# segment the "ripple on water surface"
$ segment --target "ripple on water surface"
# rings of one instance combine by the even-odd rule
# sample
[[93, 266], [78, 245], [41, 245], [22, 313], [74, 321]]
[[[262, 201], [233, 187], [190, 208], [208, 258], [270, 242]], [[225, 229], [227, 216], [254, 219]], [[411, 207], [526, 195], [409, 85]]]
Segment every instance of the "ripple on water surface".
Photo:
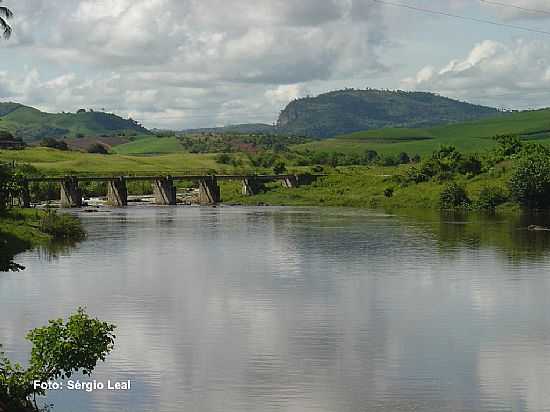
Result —
[[115, 352], [95, 371], [94, 380], [133, 380], [131, 392], [62, 392], [49, 395], [59, 411], [181, 411], [362, 411], [550, 411], [550, 400], [547, 389], [550, 378], [550, 278], [550, 235], [523, 231], [524, 221], [395, 216], [366, 211], [276, 208], [131, 208], [81, 216], [89, 234], [87, 241], [54, 257], [34, 251], [21, 255], [17, 261], [28, 267], [24, 273], [0, 275], [0, 338], [10, 357], [23, 361], [29, 353], [23, 337], [28, 330], [85, 305], [92, 314], [118, 324]]

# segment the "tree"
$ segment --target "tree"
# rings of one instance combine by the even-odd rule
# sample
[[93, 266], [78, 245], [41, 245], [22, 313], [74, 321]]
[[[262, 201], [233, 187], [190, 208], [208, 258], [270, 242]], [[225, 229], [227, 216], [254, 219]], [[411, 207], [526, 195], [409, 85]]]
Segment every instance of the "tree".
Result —
[[515, 168], [509, 183], [511, 194], [521, 205], [530, 208], [546, 208], [550, 206], [550, 160], [546, 154], [536, 153], [531, 153], [521, 159]]
[[116, 326], [90, 317], [82, 307], [65, 322], [61, 319], [51, 320], [48, 326], [34, 329], [26, 337], [32, 344], [31, 356], [28, 369], [24, 369], [18, 364], [14, 364], [0, 352], [0, 405], [6, 406], [5, 410], [14, 411], [23, 410], [27, 411], [38, 409], [30, 401], [37, 395], [45, 395], [45, 389], [33, 383], [37, 381], [43, 383], [60, 379], [70, 378], [74, 373], [81, 372], [85, 375], [90, 376], [99, 361], [104, 361], [109, 353], [113, 350], [115, 337], [114, 332]]
[[14, 168], [6, 164], [0, 163], [0, 212], [4, 211], [11, 206], [12, 200], [20, 195], [21, 191], [21, 181], [20, 177], [15, 172]]
[[[3, 36], [5, 39], [9, 39], [12, 33], [12, 29], [10, 25], [8, 24], [7, 20], [8, 20], [13, 17], [13, 12], [12, 14], [11, 10], [4, 6], [0, 6], [0, 28], [3, 32]], [[2, 3], [2, 0], [0, 0], [0, 3]]]

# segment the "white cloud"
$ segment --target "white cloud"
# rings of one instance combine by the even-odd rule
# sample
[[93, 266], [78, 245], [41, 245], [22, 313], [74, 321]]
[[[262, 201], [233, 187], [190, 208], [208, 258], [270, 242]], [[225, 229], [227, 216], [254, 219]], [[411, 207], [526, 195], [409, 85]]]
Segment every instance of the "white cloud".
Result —
[[402, 87], [420, 90], [431, 90], [444, 94], [472, 100], [485, 100], [489, 102], [491, 98], [509, 95], [509, 101], [511, 105], [517, 105], [522, 103], [522, 97], [529, 97], [527, 104], [531, 105], [538, 100], [543, 106], [550, 95], [544, 95], [543, 88], [550, 85], [550, 47], [547, 42], [518, 40], [510, 44], [506, 44], [490, 40], [486, 40], [476, 45], [465, 58], [453, 60], [438, 70], [428, 66], [419, 71], [416, 76], [402, 79]]
[[[15, 13], [13, 38], [8, 42], [1, 42], [0, 55], [0, 99], [10, 99], [51, 111], [75, 110], [81, 107], [101, 108], [136, 117], [150, 127], [193, 127], [252, 121], [272, 122], [288, 101], [307, 92], [313, 94], [341, 87], [397, 87], [402, 77], [404, 87], [455, 93], [459, 97], [469, 97], [471, 90], [481, 93], [513, 92], [536, 87], [538, 81], [548, 82], [547, 47], [542, 41], [509, 43], [498, 41], [481, 42], [466, 56], [435, 64], [439, 57], [417, 52], [420, 46], [411, 39], [428, 28], [440, 29], [438, 19], [417, 12], [373, 3], [367, 0], [257, 0], [253, 5], [247, 0], [61, 0], [54, 5], [46, 0], [21, 0], [10, 5]], [[457, 0], [444, 0], [437, 8], [470, 14], [472, 8]], [[501, 8], [474, 7], [503, 18]], [[542, 2], [522, 1], [524, 6], [541, 7]]]
[[23, 87], [22, 75], [11, 69], [0, 82], [0, 98], [16, 100], [50, 110], [74, 110], [81, 106], [103, 108], [126, 114], [153, 116], [141, 119], [149, 126], [183, 127], [241, 121], [275, 121], [278, 111], [296, 94], [279, 91], [278, 95], [268, 92], [294, 84], [345, 78], [363, 73], [373, 73], [382, 68], [375, 51], [382, 39], [379, 19], [372, 18], [379, 6], [371, 7], [359, 14], [354, 12], [361, 0], [259, 0], [252, 5], [248, 0], [64, 0], [53, 5], [45, 0], [22, 0], [11, 7], [16, 14], [13, 37], [7, 49], [13, 58], [33, 63], [34, 79]]

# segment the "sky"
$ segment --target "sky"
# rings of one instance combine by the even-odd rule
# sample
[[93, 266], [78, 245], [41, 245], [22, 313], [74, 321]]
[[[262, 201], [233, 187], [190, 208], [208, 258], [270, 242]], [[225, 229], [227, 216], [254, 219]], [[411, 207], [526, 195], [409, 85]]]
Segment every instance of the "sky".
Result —
[[[14, 11], [12, 38], [0, 41], [0, 101], [14, 101], [52, 112], [73, 112], [81, 108], [107, 111], [134, 118], [150, 128], [181, 129], [243, 123], [274, 123], [282, 109], [293, 99], [349, 87], [430, 91], [458, 99], [501, 108], [524, 109], [550, 106], [550, 3], [545, 0], [134, 0], [5, 0], [1, 3]], [[497, 23], [493, 24], [442, 15], [437, 12]]]

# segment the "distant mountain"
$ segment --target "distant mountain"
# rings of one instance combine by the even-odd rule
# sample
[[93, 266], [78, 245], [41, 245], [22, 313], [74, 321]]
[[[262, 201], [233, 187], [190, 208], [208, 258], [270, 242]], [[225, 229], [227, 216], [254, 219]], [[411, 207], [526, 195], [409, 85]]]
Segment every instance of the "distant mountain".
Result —
[[99, 112], [93, 112], [80, 110], [76, 113], [62, 113], [56, 114], [46, 113], [34, 108], [11, 102], [4, 103], [0, 101], [0, 130], [6, 130], [28, 142], [36, 141], [47, 137], [58, 138], [109, 136], [124, 134], [150, 134], [150, 132], [132, 119], [124, 119], [114, 114]]
[[280, 114], [277, 124], [277, 133], [326, 138], [348, 133], [388, 127], [406, 127], [410, 128], [434, 126], [498, 116], [501, 112], [494, 108], [470, 104], [430, 93], [420, 92], [390, 91], [369, 89], [365, 90], [346, 89], [322, 94], [316, 97], [308, 97], [292, 101]]
[[207, 128], [191, 129], [183, 130], [183, 132], [188, 133], [207, 133], [226, 134], [230, 133], [243, 134], [277, 134], [277, 128], [271, 125], [260, 123], [253, 123], [251, 124], [242, 124], [230, 125], [222, 127]]

